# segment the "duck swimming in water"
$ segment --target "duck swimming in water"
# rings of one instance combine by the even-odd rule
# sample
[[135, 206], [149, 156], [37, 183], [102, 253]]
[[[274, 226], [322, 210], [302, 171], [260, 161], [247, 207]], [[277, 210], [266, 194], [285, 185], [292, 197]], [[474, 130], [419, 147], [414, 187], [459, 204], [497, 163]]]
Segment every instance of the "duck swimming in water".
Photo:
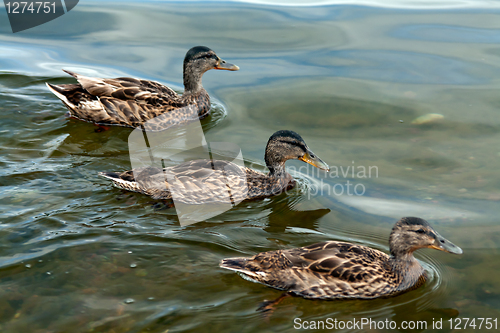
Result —
[[287, 292], [281, 298], [286, 295], [299, 296], [309, 299], [370, 299], [394, 296], [419, 287], [426, 281], [426, 271], [414, 257], [413, 252], [422, 248], [431, 248], [455, 254], [461, 254], [462, 250], [436, 232], [425, 220], [415, 217], [404, 217], [395, 224], [389, 237], [390, 255], [368, 247], [344, 242], [329, 241], [293, 249], [264, 252], [249, 258], [229, 258], [221, 261], [220, 267], [239, 272], [244, 278]]
[[126, 77], [111, 79], [88, 77], [68, 71], [63, 70], [78, 80], [78, 84], [55, 85], [47, 83], [48, 88], [63, 102], [68, 109], [71, 117], [103, 126], [112, 125], [137, 128], [147, 122], [147, 130], [154, 131], [162, 130], [195, 119], [205, 118], [210, 112], [210, 98], [202, 85], [202, 76], [207, 70], [214, 69], [235, 71], [240, 68], [235, 65], [228, 63], [217, 56], [213, 50], [203, 46], [198, 46], [190, 49], [185, 56], [183, 73], [184, 79], [184, 92], [181, 97], [172, 89], [157, 82]]
[[295, 181], [292, 176], [285, 171], [285, 162], [290, 159], [298, 159], [324, 170], [329, 170], [328, 166], [310, 150], [300, 135], [292, 131], [282, 130], [273, 134], [268, 141], [265, 152], [265, 161], [270, 173], [266, 174], [223, 160], [194, 160], [164, 169], [160, 168], [148, 167], [118, 173], [112, 172], [103, 172], [99, 174], [111, 180], [117, 187], [128, 190], [145, 194], [155, 199], [172, 199], [171, 186], [166, 179], [166, 173], [178, 182], [175, 186], [175, 200], [187, 204], [226, 202], [229, 189], [232, 202], [240, 202], [244, 200], [263, 198], [279, 194], [294, 187]]

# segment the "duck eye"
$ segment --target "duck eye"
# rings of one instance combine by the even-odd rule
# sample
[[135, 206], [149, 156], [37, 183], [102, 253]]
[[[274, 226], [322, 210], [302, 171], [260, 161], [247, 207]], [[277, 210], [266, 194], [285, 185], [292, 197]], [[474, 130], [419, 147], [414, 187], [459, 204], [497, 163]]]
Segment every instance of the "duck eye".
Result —
[[213, 56], [209, 54], [205, 54], [200, 56], [196, 59], [207, 59], [212, 57]]
[[425, 230], [424, 229], [420, 229], [416, 231], [417, 233], [421, 234], [425, 234]]

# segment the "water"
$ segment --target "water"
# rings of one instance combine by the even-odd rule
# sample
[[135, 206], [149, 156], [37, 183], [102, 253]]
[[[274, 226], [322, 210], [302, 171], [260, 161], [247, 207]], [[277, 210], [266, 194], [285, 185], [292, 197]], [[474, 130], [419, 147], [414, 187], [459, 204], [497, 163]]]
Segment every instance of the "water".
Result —
[[[366, 318], [397, 321], [424, 320], [431, 327], [432, 321], [444, 318], [443, 332], [449, 318], [500, 318], [499, 258], [500, 231], [499, 118], [500, 58], [500, 10], [496, 3], [449, 1], [339, 3], [318, 2], [313, 6], [281, 2], [81, 2], [70, 13], [42, 26], [12, 35], [5, 14], [0, 23], [0, 182], [2, 189], [0, 196], [0, 332], [293, 332], [294, 319], [311, 320]], [[293, 129], [302, 135], [312, 150], [333, 168], [331, 174], [293, 171], [300, 185], [289, 193], [271, 199], [245, 203], [210, 220], [181, 228], [175, 212], [146, 197], [119, 191], [96, 174], [100, 171], [118, 171], [130, 168], [127, 139], [132, 130], [118, 127], [97, 134], [93, 125], [64, 118], [65, 108], [45, 87], [45, 81], [57, 84], [73, 82], [60, 68], [103, 77], [130, 76], [156, 80], [182, 91], [182, 60], [187, 49], [197, 44], [211, 46], [222, 58], [240, 66], [239, 72], [211, 71], [204, 76], [204, 85], [214, 100], [215, 114], [202, 122], [207, 140], [238, 143], [247, 162], [262, 171], [265, 141], [277, 129]], [[263, 300], [277, 298], [281, 292], [247, 281], [217, 266], [222, 258], [304, 245], [329, 239], [355, 242], [388, 251], [387, 237], [396, 218], [413, 214], [428, 219], [441, 234], [465, 250], [461, 257], [432, 250], [416, 252], [431, 277], [424, 287], [395, 298], [366, 301], [326, 302], [292, 298], [283, 301], [269, 319], [255, 311]], [[421, 125], [411, 124], [414, 119], [430, 113], [442, 114], [443, 120]], [[364, 191], [363, 196], [347, 195], [347, 181]], [[370, 179], [356, 172], [373, 166]], [[288, 168], [305, 166], [301, 162], [291, 161]]]

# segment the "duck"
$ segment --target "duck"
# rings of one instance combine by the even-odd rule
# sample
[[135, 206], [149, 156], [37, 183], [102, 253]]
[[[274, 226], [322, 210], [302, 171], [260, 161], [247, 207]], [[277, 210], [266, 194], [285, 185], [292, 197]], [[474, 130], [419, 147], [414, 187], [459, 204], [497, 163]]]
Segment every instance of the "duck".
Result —
[[[276, 302], [287, 296], [298, 296], [308, 299], [333, 300], [344, 299], [371, 299], [395, 296], [417, 288], [425, 283], [427, 275], [423, 267], [414, 257], [413, 252], [422, 248], [430, 248], [454, 254], [463, 254], [461, 249], [435, 231], [426, 220], [416, 217], [404, 217], [395, 223], [389, 237], [390, 254], [366, 246], [337, 241], [326, 241], [298, 248], [265, 252], [260, 253], [252, 257], [239, 257], [223, 259], [219, 267], [238, 272], [243, 278], [286, 292]], [[263, 305], [263, 310], [268, 310], [271, 303]]]
[[[172, 167], [162, 168], [147, 166], [123, 172], [101, 172], [100, 175], [112, 181], [116, 187], [127, 190], [144, 194], [154, 199], [171, 200], [187, 204], [222, 203], [227, 202], [228, 192], [232, 203], [238, 203], [244, 200], [260, 199], [276, 195], [293, 188], [297, 182], [285, 169], [285, 161], [292, 159], [298, 159], [325, 171], [329, 170], [328, 165], [312, 152], [300, 135], [293, 131], [287, 130], [281, 130], [274, 133], [269, 139], [265, 151], [265, 162], [269, 170], [267, 174], [224, 160], [218, 160], [204, 159], [188, 161]], [[171, 190], [173, 186], [175, 190], [174, 199]], [[174, 185], [168, 179], [176, 181]]]
[[114, 78], [110, 79], [106, 78], [87, 77], [67, 70], [62, 70], [77, 80], [79, 84], [69, 84], [57, 85], [46, 83], [49, 90], [57, 96], [69, 110], [69, 117], [92, 123], [102, 127], [111, 126], [117, 126], [137, 128], [147, 123], [147, 131], [160, 131], [191, 120], [205, 118], [211, 111], [210, 97], [202, 85], [202, 77], [205, 72], [212, 69], [235, 71], [239, 70], [238, 66], [227, 62], [216, 55], [214, 51], [205, 46], [197, 46], [190, 49], [185, 56], [183, 66], [184, 93], [180, 96], [172, 89], [157, 82], [127, 77]]

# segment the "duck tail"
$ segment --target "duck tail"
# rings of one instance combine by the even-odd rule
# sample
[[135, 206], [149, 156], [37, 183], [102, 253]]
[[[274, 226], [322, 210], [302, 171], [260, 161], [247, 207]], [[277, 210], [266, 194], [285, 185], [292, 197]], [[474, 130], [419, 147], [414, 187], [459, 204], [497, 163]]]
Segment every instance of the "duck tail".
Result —
[[113, 172], [99, 172], [98, 175], [111, 180], [116, 187], [127, 190], [135, 192], [144, 193], [144, 192], [139, 185], [133, 178], [133, 173], [129, 172], [121, 173], [121, 174]]
[[61, 70], [68, 74], [74, 77], [74, 78], [78, 78], [79, 75], [77, 73], [73, 72], [63, 69]]
[[222, 260], [219, 265], [221, 268], [225, 268], [230, 270], [239, 271], [246, 271], [245, 265], [246, 267], [247, 258], [228, 258]]
[[224, 259], [220, 262], [219, 267], [223, 268], [238, 272], [248, 277], [253, 278], [261, 278], [267, 274], [259, 270], [259, 267], [255, 265], [252, 258], [245, 258], [239, 257], [237, 258], [230, 258]]
[[251, 282], [267, 284], [266, 281], [267, 277], [267, 273], [254, 268], [252, 262], [252, 258], [228, 258], [222, 260], [219, 265], [222, 268], [228, 269], [236, 272], [243, 278]]
[[63, 103], [69, 110], [70, 116], [74, 117], [79, 118], [78, 108], [80, 107], [80, 102], [83, 100], [93, 101], [97, 98], [93, 97], [84, 90], [80, 84], [70, 84], [56, 85], [46, 82], [46, 85], [53, 94], [60, 99]]
[[68, 89], [65, 84], [60, 86], [51, 84], [47, 82], [46, 83], [46, 84], [50, 91], [55, 95], [71, 110], [75, 109], [76, 107], [73, 103], [69, 101], [66, 95], [72, 90], [74, 89], [73, 85], [72, 86], [73, 89]]
[[121, 179], [119, 174], [114, 172], [99, 172], [98, 175], [99, 175], [106, 178], [113, 180], [119, 180]]
[[126, 179], [123, 179], [120, 174], [113, 172], [100, 172], [97, 174], [105, 178], [112, 180], [113, 182], [117, 187], [132, 190], [136, 190], [137, 185], [135, 181], [131, 181]]

